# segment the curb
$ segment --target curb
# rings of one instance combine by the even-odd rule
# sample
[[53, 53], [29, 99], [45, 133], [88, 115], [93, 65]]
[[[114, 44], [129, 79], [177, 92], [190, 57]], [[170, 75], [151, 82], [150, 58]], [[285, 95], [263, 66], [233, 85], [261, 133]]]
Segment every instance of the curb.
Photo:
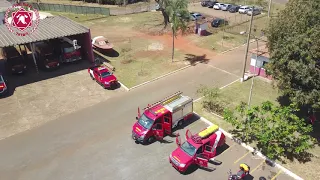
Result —
[[[232, 51], [241, 47], [245, 46], [247, 43], [245, 43], [241, 45], [227, 50], [220, 53], [218, 54], [224, 54], [228, 52]], [[252, 39], [248, 42], [251, 43], [252, 43], [256, 41], [255, 39]]]
[[118, 82], [121, 86], [122, 87], [127, 91], [131, 90], [128, 88], [123, 84], [119, 81]]
[[[296, 180], [303, 180], [303, 179], [289, 170], [285, 168], [279, 164], [275, 162], [275, 166], [283, 172], [290, 176]], [[266, 160], [267, 157], [260, 152], [255, 150], [255, 149], [250, 146], [245, 144], [246, 143], [241, 143], [240, 145], [245, 148], [251, 152], [256, 152], [256, 156], [257, 155], [264, 160]], [[209, 125], [213, 125], [213, 123], [206, 119], [207, 118], [202, 117], [198, 114], [194, 112], [194, 113], [200, 117], [200, 120], [204, 122]], [[233, 135], [229, 133], [221, 128], [219, 128], [228, 138], [233, 139]], [[212, 114], [223, 119], [223, 117], [217, 114], [213, 113]]]

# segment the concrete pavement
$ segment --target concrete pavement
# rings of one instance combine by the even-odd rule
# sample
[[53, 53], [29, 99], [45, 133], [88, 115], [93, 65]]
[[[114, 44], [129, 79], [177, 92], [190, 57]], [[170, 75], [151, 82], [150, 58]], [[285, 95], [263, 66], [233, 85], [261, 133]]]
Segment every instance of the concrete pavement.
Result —
[[[145, 106], [149, 103], [152, 103], [176, 91], [180, 90], [193, 97], [198, 97], [195, 93], [199, 84], [203, 84], [221, 86], [229, 83], [238, 78], [202, 64], [198, 64], [196, 67], [188, 69], [174, 76], [167, 77], [156, 82], [126, 93], [119, 93], [105, 102], [100, 103], [83, 110], [69, 114], [33, 130], [24, 132], [15, 136], [0, 141], [0, 169], [1, 179], [8, 179], [12, 180], [19, 179], [62, 179], [87, 179], [86, 174], [90, 172], [96, 179], [107, 178], [103, 173], [110, 172], [117, 172], [121, 174], [122, 170], [118, 168], [122, 165], [124, 169], [128, 168], [132, 168], [136, 166], [134, 159], [135, 154], [147, 158], [137, 162], [139, 166], [144, 164], [144, 160], [153, 157], [158, 160], [160, 155], [163, 158], [167, 156], [163, 148], [168, 146], [151, 147], [143, 147], [135, 145], [130, 139], [131, 127], [134, 122], [138, 106]], [[125, 159], [115, 164], [116, 160], [112, 160], [116, 157]], [[113, 178], [118, 178], [123, 179], [120, 175], [114, 175]], [[149, 171], [157, 171], [157, 167]], [[157, 164], [157, 160], [152, 162]], [[131, 153], [130, 157], [127, 153]]]
[[[244, 148], [232, 144], [231, 140], [227, 140], [230, 149], [216, 158], [224, 163], [216, 168], [214, 173], [199, 169], [186, 176], [180, 174], [168, 163], [168, 156], [176, 147], [175, 143], [173, 138], [167, 137], [165, 138], [173, 143], [162, 143], [157, 142], [147, 146], [135, 144], [131, 138], [131, 128], [137, 114], [137, 106], [143, 107], [179, 90], [194, 98], [200, 97], [195, 93], [200, 84], [221, 87], [239, 78], [232, 74], [205, 64], [198, 65], [144, 86], [125, 93], [118, 93], [106, 101], [62, 117], [33, 130], [22, 133], [0, 141], [0, 180], [29, 180], [86, 179], [128, 179], [133, 180], [148, 179], [152, 180], [173, 179], [213, 179], [226, 179], [228, 170], [236, 171], [240, 162], [249, 162], [252, 169], [258, 166], [262, 162], [251, 157]], [[195, 122], [188, 126], [194, 133], [208, 126], [195, 117]], [[256, 169], [256, 178], [262, 174]], [[180, 134], [184, 134], [184, 130], [180, 130]], [[291, 179], [287, 177], [283, 179]]]

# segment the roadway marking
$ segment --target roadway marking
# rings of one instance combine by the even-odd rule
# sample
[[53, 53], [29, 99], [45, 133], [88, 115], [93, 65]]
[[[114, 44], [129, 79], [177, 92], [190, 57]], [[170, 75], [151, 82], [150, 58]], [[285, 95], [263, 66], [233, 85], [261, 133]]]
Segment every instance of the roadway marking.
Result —
[[251, 171], [250, 172], [251, 174], [258, 169], [261, 165], [265, 163], [264, 159], [262, 162], [261, 160], [261, 163]]
[[277, 171], [279, 172], [270, 180], [275, 180], [277, 176], [279, 176], [282, 172], [282, 170]]
[[[219, 88], [220, 90], [225, 88], [233, 84], [234, 84], [234, 83], [239, 81], [239, 79], [237, 79]], [[206, 96], [203, 96], [198, 98], [194, 100], [192, 101], [195, 102], [196, 102], [200, 100]]]
[[249, 151], [237, 160], [233, 163], [235, 164], [239, 162], [239, 161], [245, 157], [250, 153], [252, 152]]
[[230, 75], [232, 75], [238, 77], [240, 77], [238, 75], [234, 74], [222, 69], [209, 64], [205, 64], [207, 65], [208, 65], [208, 66], [221, 71]]

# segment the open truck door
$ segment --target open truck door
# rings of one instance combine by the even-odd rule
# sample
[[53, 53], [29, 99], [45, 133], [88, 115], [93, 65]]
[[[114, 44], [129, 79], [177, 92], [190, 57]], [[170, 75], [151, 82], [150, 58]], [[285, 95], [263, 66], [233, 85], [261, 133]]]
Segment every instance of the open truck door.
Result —
[[176, 143], [180, 148], [181, 144], [181, 138], [178, 132], [177, 134], [176, 139]]
[[195, 158], [195, 163], [201, 167], [202, 168], [208, 168], [208, 162], [209, 160], [205, 158], [201, 157], [199, 157], [199, 156]]
[[172, 121], [171, 114], [169, 113], [165, 114], [163, 117], [163, 122], [164, 120], [163, 124], [163, 127], [166, 134], [172, 134]]
[[214, 157], [216, 153], [216, 149], [213, 149], [213, 147], [208, 145], [206, 145], [204, 150], [203, 153], [204, 154], [207, 156], [208, 156], [209, 159]]
[[152, 129], [154, 135], [157, 140], [163, 140], [164, 136], [164, 132], [163, 125], [159, 123], [157, 124], [155, 124]]
[[187, 140], [193, 136], [190, 130], [188, 129], [187, 128], [186, 133], [185, 135]]

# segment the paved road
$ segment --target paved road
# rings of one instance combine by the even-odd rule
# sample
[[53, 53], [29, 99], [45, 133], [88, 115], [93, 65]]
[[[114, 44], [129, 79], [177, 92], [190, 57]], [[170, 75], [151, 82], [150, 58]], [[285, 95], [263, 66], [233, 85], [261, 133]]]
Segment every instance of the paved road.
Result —
[[[89, 108], [73, 113], [50, 122], [36, 129], [22, 133], [0, 141], [0, 180], [53, 180], [62, 179], [66, 180], [97, 179], [128, 179], [132, 180], [149, 179], [157, 180], [166, 179], [213, 179], [226, 179], [228, 169], [237, 170], [239, 162], [248, 162], [255, 171], [253, 175], [258, 177], [262, 175], [273, 177], [278, 171], [267, 172], [263, 170], [262, 161], [254, 158], [244, 149], [228, 140], [229, 149], [217, 157], [223, 162], [214, 172], [198, 170], [187, 176], [180, 175], [168, 162], [168, 155], [175, 147], [175, 142], [161, 144], [157, 142], [148, 146], [136, 145], [130, 137], [131, 133], [131, 126], [137, 113], [137, 106], [144, 106], [181, 89], [185, 94], [197, 98], [196, 91], [199, 84], [222, 86], [234, 81], [237, 77], [207, 65], [199, 64], [197, 66], [185, 70], [179, 73], [126, 93], [120, 93], [107, 101], [95, 105]], [[188, 126], [194, 133], [208, 126], [194, 117], [195, 122]], [[175, 141], [167, 137], [168, 141]], [[287, 176], [281, 179], [289, 179]]]

